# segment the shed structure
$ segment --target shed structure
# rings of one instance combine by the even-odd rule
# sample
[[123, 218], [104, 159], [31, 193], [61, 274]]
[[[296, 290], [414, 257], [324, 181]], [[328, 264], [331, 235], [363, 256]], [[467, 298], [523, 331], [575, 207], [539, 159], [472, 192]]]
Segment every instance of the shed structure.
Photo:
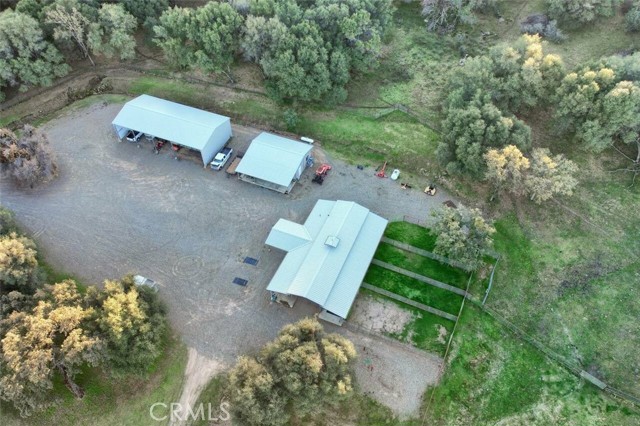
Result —
[[142, 95], [126, 103], [112, 122], [114, 128], [120, 139], [130, 130], [138, 131], [199, 152], [205, 166], [210, 162], [217, 152], [221, 150], [232, 136], [230, 118], [173, 102], [147, 95]]
[[301, 176], [303, 172], [312, 162], [310, 152], [313, 146], [268, 133], [263, 132], [254, 139], [236, 169], [239, 179], [282, 193], [289, 193]]
[[304, 224], [300, 224], [281, 219], [274, 225], [266, 241], [267, 245], [288, 252], [268, 285], [272, 300], [286, 302], [292, 307], [296, 297], [303, 297], [314, 302], [323, 308], [321, 318], [340, 324], [346, 319], [371, 261], [382, 237], [388, 221], [371, 212], [366, 208], [354, 202], [319, 200], [315, 205]]

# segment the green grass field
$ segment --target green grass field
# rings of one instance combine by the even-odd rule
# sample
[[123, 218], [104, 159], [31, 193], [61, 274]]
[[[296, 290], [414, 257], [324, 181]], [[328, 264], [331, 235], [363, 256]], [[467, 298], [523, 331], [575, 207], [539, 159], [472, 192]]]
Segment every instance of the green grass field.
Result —
[[638, 424], [638, 409], [607, 397], [593, 386], [576, 377], [547, 359], [544, 355], [528, 344], [521, 342], [490, 317], [471, 304], [467, 304], [459, 322], [445, 374], [440, 385], [425, 395], [426, 402], [433, 398], [429, 405], [428, 424], [447, 425], [528, 425], [532, 426], [565, 425], [570, 426], [603, 425], [629, 426]]
[[626, 216], [625, 211], [637, 211], [640, 206], [640, 194], [637, 189], [628, 190], [622, 182], [600, 182], [594, 175], [593, 180], [586, 180], [576, 196], [563, 203], [563, 207], [557, 205], [549, 206], [535, 216], [507, 215], [497, 222], [496, 248], [502, 255], [501, 265], [497, 270], [492, 293], [489, 298], [489, 304], [553, 349], [611, 385], [636, 395], [640, 394], [640, 372], [629, 368], [640, 363], [637, 349], [640, 345], [640, 305], [636, 296], [640, 283], [640, 262], [637, 255], [640, 251], [640, 220], [634, 220]]
[[397, 241], [401, 241], [413, 246], [424, 250], [431, 251], [435, 248], [436, 236], [427, 228], [407, 222], [401, 221], [390, 222], [385, 231], [384, 235], [389, 238]]
[[465, 289], [469, 280], [469, 273], [460, 269], [423, 256], [406, 251], [385, 243], [381, 243], [376, 251], [375, 258], [382, 260], [393, 265], [410, 271], [462, 289]]
[[365, 282], [410, 299], [454, 315], [458, 312], [463, 297], [451, 292], [419, 281], [414, 279], [375, 265], [371, 265], [365, 277]]

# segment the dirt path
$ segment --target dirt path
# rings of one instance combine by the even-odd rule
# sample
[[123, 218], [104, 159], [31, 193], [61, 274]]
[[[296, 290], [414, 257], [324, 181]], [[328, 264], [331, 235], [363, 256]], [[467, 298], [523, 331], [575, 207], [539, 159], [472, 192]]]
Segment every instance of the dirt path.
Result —
[[[224, 364], [220, 362], [200, 354], [193, 348], [188, 348], [188, 360], [184, 375], [184, 383], [182, 393], [179, 402], [183, 412], [176, 416], [184, 420], [187, 411], [187, 407], [194, 407], [202, 390], [214, 376], [224, 370]], [[179, 425], [186, 423], [174, 418], [170, 425]]]

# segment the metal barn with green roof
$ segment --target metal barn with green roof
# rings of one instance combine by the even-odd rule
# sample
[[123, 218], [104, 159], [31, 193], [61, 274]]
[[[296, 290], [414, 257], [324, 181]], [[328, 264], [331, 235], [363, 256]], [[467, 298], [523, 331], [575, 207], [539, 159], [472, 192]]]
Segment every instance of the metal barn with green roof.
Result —
[[320, 318], [340, 325], [346, 319], [386, 227], [387, 220], [371, 212], [366, 208], [354, 202], [319, 200], [315, 205], [304, 224], [300, 224], [281, 219], [274, 225], [265, 243], [270, 246], [288, 252], [267, 287], [273, 300], [287, 303], [292, 307], [297, 297], [302, 297], [314, 302], [323, 308]]
[[310, 153], [312, 146], [308, 144], [299, 142], [269, 133], [263, 132], [253, 140], [236, 169], [236, 173], [241, 180], [261, 186], [282, 193], [289, 193], [299, 179], [306, 167], [312, 162]]

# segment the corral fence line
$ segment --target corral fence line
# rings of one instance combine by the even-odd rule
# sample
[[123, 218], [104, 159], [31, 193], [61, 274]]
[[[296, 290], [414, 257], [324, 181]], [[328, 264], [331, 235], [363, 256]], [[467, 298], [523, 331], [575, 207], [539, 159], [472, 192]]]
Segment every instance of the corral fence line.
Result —
[[613, 387], [609, 385], [605, 382], [597, 378], [590, 373], [582, 369], [582, 367], [568, 360], [561, 355], [555, 352], [508, 320], [493, 309], [481, 304], [481, 302], [472, 298], [468, 299], [475, 304], [494, 319], [507, 328], [518, 338], [525, 341], [533, 346], [550, 359], [560, 365], [573, 374], [586, 380], [598, 388], [616, 397], [623, 399], [636, 405], [640, 406], [640, 398], [629, 393]]
[[399, 103], [391, 103], [381, 98], [377, 98], [385, 105], [365, 105], [349, 104], [347, 103], [339, 105], [338, 107], [344, 109], [354, 109], [377, 110], [381, 112], [375, 119], [379, 119], [394, 112], [399, 111], [410, 116], [426, 127], [438, 134], [442, 133], [436, 126], [406, 105]]
[[463, 290], [453, 286], [413, 272], [379, 260], [374, 258], [371, 262], [372, 265], [380, 266], [381, 267], [430, 285], [436, 287], [446, 290], [459, 295], [464, 296], [468, 294]]
[[[464, 296], [453, 328], [448, 340], [443, 359], [442, 363], [438, 372], [436, 383], [439, 383], [444, 373], [454, 336], [459, 322], [467, 299], [469, 294], [468, 292], [472, 281], [473, 276], [473, 272], [471, 272], [466, 288]], [[433, 388], [425, 409], [422, 421], [422, 426], [426, 426], [427, 416], [431, 407], [432, 402], [438, 386], [436, 384]]]
[[441, 262], [466, 271], [471, 272], [468, 266], [462, 263], [426, 250], [418, 248], [408, 244], [404, 243], [385, 237], [380, 240], [383, 242], [406, 251]]
[[397, 103], [393, 104], [388, 102], [381, 98], [379, 98], [382, 102], [386, 104], [394, 110], [392, 111], [400, 111], [412, 117], [426, 127], [427, 127], [436, 133], [440, 135], [441, 133], [439, 128], [428, 121], [423, 117], [404, 104]]
[[448, 313], [424, 304], [416, 302], [412, 300], [389, 291], [383, 289], [373, 285], [364, 282], [360, 285], [366, 289], [398, 301], [426, 312], [428, 312], [454, 322], [457, 321], [457, 317]]

